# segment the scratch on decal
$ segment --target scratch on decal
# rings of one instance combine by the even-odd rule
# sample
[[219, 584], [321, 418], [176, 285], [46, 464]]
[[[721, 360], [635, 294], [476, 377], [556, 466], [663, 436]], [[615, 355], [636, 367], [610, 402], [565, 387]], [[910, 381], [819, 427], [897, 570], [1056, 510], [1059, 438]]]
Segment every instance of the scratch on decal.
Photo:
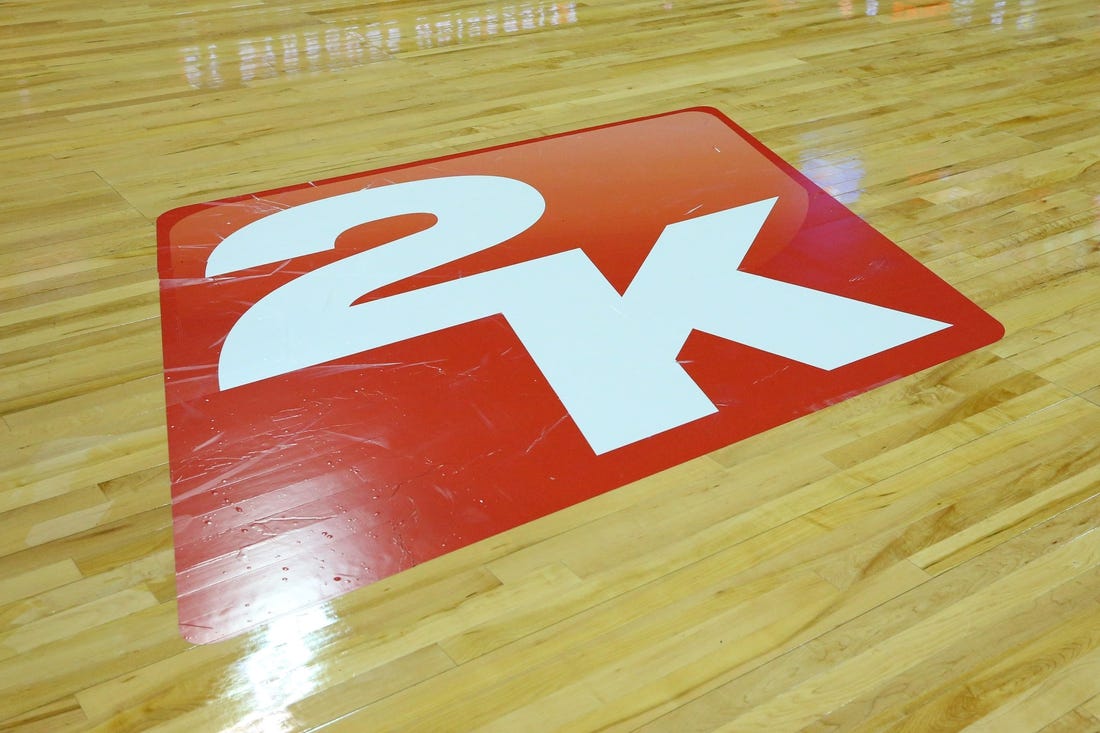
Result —
[[754, 380], [751, 384], [755, 386], [767, 381], [769, 381], [778, 377], [791, 369], [790, 365], [786, 365], [773, 372], [760, 377]]
[[250, 198], [258, 202], [265, 203], [279, 210], [285, 210], [293, 207], [291, 205], [254, 195]]
[[333, 515], [317, 516], [290, 516], [272, 517], [255, 520], [249, 524], [254, 525], [265, 525], [269, 523], [273, 523], [293, 521], [297, 522], [304, 521], [323, 521], [335, 519], [339, 516], [333, 513]]
[[532, 441], [525, 450], [523, 454], [529, 454], [534, 449], [536, 445], [543, 441], [551, 431], [558, 427], [566, 418], [565, 414], [556, 421], [542, 430], [539, 436]]
[[433, 360], [426, 360], [418, 362], [402, 363], [397, 366], [398, 369], [402, 369], [418, 367], [427, 367], [436, 371], [440, 374], [445, 374], [445, 370], [435, 365], [447, 361], [444, 359], [437, 359]]
[[390, 445], [384, 439], [367, 437], [330, 429], [322, 429], [317, 432], [325, 435], [343, 439], [357, 443], [373, 445], [383, 449], [390, 450]]
[[285, 410], [280, 414], [272, 417], [271, 422], [281, 422], [287, 420], [296, 420], [301, 418], [305, 412], [304, 408], [300, 408], [298, 409], [291, 409]]
[[476, 413], [486, 427], [490, 429], [496, 429], [493, 423], [483, 411], [476, 405], [472, 405], [472, 408]]
[[207, 447], [219, 441], [224, 437], [225, 433], [221, 431], [219, 432], [207, 440], [197, 446], [192, 450], [197, 451]]

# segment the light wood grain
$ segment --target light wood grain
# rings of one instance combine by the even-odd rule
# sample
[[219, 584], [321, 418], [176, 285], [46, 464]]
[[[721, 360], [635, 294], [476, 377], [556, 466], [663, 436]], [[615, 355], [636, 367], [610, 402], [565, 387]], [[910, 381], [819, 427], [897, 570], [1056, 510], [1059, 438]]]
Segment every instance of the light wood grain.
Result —
[[[14, 0], [0, 15], [0, 361], [0, 729], [16, 731], [708, 731], [1100, 731], [1100, 15], [1093, 0], [950, 0], [938, 2], [767, 0], [588, 3], [344, 3], [328, 0], [88, 4], [65, 0]], [[992, 345], [223, 643], [193, 648], [177, 633], [153, 220], [175, 206], [692, 106], [718, 107], [1005, 324], [1006, 337]]]

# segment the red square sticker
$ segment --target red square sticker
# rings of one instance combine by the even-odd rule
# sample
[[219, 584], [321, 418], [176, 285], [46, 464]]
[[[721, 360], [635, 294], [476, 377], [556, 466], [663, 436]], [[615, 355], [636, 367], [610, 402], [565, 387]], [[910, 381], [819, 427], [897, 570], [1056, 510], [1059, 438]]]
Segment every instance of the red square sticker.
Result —
[[180, 624], [185, 638], [198, 643], [224, 638], [285, 612], [337, 595], [995, 341], [1004, 331], [996, 321], [715, 110], [693, 109], [326, 181], [175, 209], [157, 222]]

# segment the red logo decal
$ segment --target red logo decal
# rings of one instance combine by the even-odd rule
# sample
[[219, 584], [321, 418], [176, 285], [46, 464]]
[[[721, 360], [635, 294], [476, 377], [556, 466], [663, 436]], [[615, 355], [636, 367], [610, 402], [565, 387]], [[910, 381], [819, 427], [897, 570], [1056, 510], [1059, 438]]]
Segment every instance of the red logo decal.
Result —
[[199, 643], [225, 637], [280, 614], [334, 596], [994, 341], [1004, 332], [998, 323], [721, 115], [709, 110], [689, 110], [374, 172], [178, 209], [158, 221], [166, 380], [181, 629]]

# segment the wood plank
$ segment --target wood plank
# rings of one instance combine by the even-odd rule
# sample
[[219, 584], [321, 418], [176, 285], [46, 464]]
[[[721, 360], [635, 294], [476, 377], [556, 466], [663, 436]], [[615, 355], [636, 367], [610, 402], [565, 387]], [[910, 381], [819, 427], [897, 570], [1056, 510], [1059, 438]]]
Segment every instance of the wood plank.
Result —
[[[742, 674], [732, 674], [726, 679], [720, 678], [660, 711], [663, 715], [640, 729], [645, 731], [713, 730], [742, 714], [756, 709], [784, 691], [807, 683], [841, 663], [855, 658], [898, 636], [926, 617], [945, 610], [1021, 568], [1037, 554], [1088, 531], [1093, 524], [1100, 501], [1093, 499], [1086, 504], [1064, 512], [1035, 529], [905, 592], [874, 608], [862, 617], [854, 617], [781, 657]], [[946, 685], [951, 694], [969, 694], [969, 688], [953, 683]], [[1022, 624], [1013, 633], [1034, 634], [1029, 626]], [[1096, 590], [1086, 584], [1078, 583], [1082, 589]], [[1044, 609], [1040, 617], [1051, 615]]]
[[[80, 3], [70, 0], [10, 0], [0, 21], [0, 385], [0, 729], [16, 731], [596, 730], [1019, 731], [1100, 731], [1100, 549], [1100, 127], [1100, 40], [1089, 0], [818, 3], [778, 0], [613, 3], [289, 0]], [[1004, 324], [1007, 336], [998, 342], [317, 606], [286, 615], [234, 639], [196, 648], [179, 637], [165, 421], [154, 218], [178, 206], [698, 105], [717, 107]]]

